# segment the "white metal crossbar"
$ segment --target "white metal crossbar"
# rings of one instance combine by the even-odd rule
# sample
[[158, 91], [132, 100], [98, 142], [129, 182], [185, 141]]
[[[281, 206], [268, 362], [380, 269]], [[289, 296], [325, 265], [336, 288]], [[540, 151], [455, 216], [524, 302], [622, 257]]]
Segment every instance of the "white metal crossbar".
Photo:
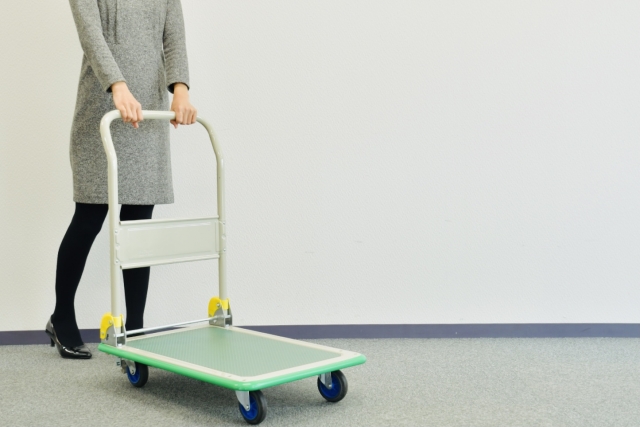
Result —
[[121, 221], [116, 233], [116, 261], [124, 269], [191, 261], [219, 258], [218, 235], [219, 222], [217, 217], [209, 217], [207, 218]]

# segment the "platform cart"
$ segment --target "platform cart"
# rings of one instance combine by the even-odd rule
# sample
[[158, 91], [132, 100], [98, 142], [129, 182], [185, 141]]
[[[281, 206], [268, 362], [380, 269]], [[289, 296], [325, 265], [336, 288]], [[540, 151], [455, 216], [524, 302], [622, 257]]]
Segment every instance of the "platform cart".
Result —
[[[224, 164], [221, 149], [209, 123], [200, 117], [196, 120], [206, 128], [211, 141], [217, 162], [217, 216], [179, 219], [158, 219], [131, 221], [120, 221], [118, 211], [118, 173], [117, 158], [109, 127], [113, 120], [121, 118], [119, 111], [111, 111], [101, 119], [100, 132], [108, 162], [108, 185], [111, 297], [111, 312], [104, 315], [101, 321], [99, 350], [117, 357], [117, 362], [134, 387], [143, 387], [149, 378], [149, 366], [194, 378], [233, 390], [236, 394], [241, 414], [248, 423], [257, 424], [264, 420], [268, 408], [262, 389], [313, 376], [318, 376], [317, 386], [322, 397], [330, 402], [339, 402], [347, 393], [347, 381], [341, 369], [364, 363], [366, 359], [362, 354], [263, 333], [232, 326], [232, 312], [227, 292], [226, 277], [225, 193]], [[121, 270], [148, 266], [211, 259], [217, 259], [219, 264], [219, 294], [208, 302], [207, 317], [199, 320], [128, 331], [121, 313]], [[173, 120], [176, 113], [163, 111], [143, 111], [144, 120]]]

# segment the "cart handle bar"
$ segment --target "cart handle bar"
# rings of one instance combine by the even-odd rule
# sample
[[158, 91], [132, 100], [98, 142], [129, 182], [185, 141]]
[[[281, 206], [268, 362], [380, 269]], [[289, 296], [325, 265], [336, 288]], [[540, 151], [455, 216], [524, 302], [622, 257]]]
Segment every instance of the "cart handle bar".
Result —
[[[110, 232], [110, 262], [111, 284], [111, 299], [112, 315], [117, 316], [121, 315], [120, 304], [120, 267], [116, 262], [116, 247], [115, 234], [120, 226], [117, 209], [118, 203], [118, 173], [117, 156], [111, 135], [110, 126], [113, 121], [122, 117], [120, 111], [114, 110], [104, 115], [100, 123], [100, 133], [107, 158], [109, 222]], [[196, 120], [205, 128], [208, 134], [215, 154], [217, 166], [217, 202], [218, 220], [221, 226], [220, 253], [218, 261], [219, 267], [219, 297], [223, 300], [227, 299], [226, 280], [226, 245], [225, 226], [226, 222], [225, 205], [225, 194], [224, 163], [221, 149], [211, 125], [204, 119], [198, 116]], [[162, 111], [142, 110], [143, 119], [162, 120], [175, 120], [176, 114], [172, 111]]]

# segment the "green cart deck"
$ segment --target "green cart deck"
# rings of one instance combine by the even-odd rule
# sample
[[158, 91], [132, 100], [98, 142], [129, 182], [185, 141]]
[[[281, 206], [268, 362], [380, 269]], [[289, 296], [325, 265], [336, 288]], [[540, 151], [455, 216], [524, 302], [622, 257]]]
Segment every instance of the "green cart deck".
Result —
[[164, 332], [128, 339], [126, 346], [116, 347], [100, 343], [99, 350], [116, 356], [184, 375], [238, 391], [252, 391], [364, 363], [366, 358], [361, 354], [257, 332], [235, 327], [224, 328], [215, 326], [202, 326]]

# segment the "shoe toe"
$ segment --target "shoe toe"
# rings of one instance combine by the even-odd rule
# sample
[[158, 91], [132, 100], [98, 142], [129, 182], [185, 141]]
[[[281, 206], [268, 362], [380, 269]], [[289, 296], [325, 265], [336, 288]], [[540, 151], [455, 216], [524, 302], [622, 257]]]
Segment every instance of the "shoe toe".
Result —
[[86, 345], [84, 345], [77, 347], [73, 348], [74, 353], [76, 353], [79, 357], [83, 357], [88, 358], [92, 357], [92, 353], [91, 352]]

